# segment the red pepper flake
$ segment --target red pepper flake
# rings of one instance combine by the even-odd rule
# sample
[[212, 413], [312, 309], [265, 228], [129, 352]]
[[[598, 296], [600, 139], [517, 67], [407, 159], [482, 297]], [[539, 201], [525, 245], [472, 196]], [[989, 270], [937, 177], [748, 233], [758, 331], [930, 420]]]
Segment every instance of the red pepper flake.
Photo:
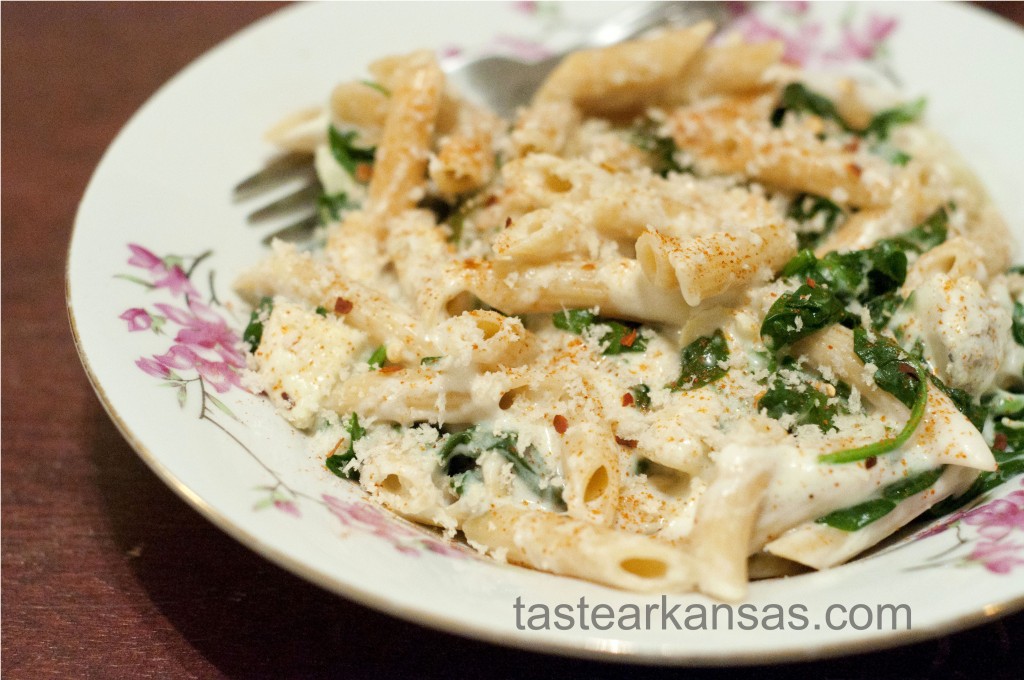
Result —
[[631, 348], [637, 338], [638, 332], [636, 328], [632, 328], [629, 333], [622, 337], [620, 341], [620, 345]]
[[339, 315], [351, 312], [354, 306], [352, 302], [341, 297], [335, 299], [334, 308], [334, 313]]
[[616, 443], [622, 446], [629, 448], [636, 448], [638, 444], [638, 440], [627, 439], [623, 439], [616, 435], [615, 438]]
[[484, 207], [489, 207], [495, 205], [498, 201], [498, 197], [493, 194], [487, 196], [484, 202]]
[[512, 224], [512, 219], [509, 215], [505, 220], [505, 225], [504, 225], [506, 229], [510, 227]]
[[583, 265], [582, 265], [581, 269], [585, 271], [591, 271], [596, 269], [596, 264], [592, 263], [587, 263]]
[[403, 366], [396, 364], [390, 364], [379, 367], [378, 371], [383, 374], [394, 373], [403, 370]]
[[874, 467], [877, 463], [877, 456], [872, 456], [865, 459], [865, 469], [870, 469]]
[[373, 171], [373, 165], [366, 163], [359, 163], [355, 169], [355, 179], [361, 183], [368, 183], [372, 177]]
[[862, 168], [858, 164], [852, 163], [848, 163], [846, 167], [850, 174], [854, 175], [855, 177], [860, 178], [862, 173]]
[[994, 449], [1001, 452], [1005, 451], [1008, 445], [1008, 439], [1006, 434], [1002, 432], [999, 432], [995, 434], [993, 445]]
[[897, 365], [898, 370], [902, 373], [918, 379], [919, 379], [918, 373], [914, 366], [908, 363], [904, 362], [899, 362]]
[[859, 139], [855, 138], [844, 146], [842, 150], [849, 152], [855, 152], [859, 149], [860, 143]]
[[568, 427], [568, 421], [565, 416], [561, 415], [556, 415], [553, 419], [553, 425], [556, 432], [560, 434], [564, 434]]
[[810, 288], [815, 289], [817, 286], [816, 282], [810, 277], [806, 277], [806, 283]]
[[280, 395], [282, 399], [290, 405], [294, 404], [293, 400], [287, 392], [282, 391]]
[[631, 392], [625, 392], [622, 397], [622, 406], [627, 407], [631, 406], [636, 402]]

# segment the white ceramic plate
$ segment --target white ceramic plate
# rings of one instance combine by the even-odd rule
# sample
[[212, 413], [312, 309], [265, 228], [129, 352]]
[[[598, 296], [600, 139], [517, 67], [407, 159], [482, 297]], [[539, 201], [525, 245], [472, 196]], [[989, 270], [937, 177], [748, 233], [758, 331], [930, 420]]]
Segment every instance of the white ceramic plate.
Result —
[[[108, 412], [151, 469], [198, 510], [244, 544], [323, 587], [383, 611], [447, 631], [525, 648], [652, 663], [754, 663], [821, 656], [892, 646], [981, 622], [1024, 605], [1024, 489], [1017, 478], [1000, 490], [986, 505], [906, 538], [882, 553], [827, 572], [753, 584], [745, 610], [764, 624], [748, 631], [750, 619], [737, 619], [730, 631], [719, 609], [718, 630], [698, 628], [701, 608], [710, 613], [711, 601], [698, 595], [668, 597], [682, 631], [654, 610], [650, 628], [529, 631], [523, 610], [518, 627], [514, 605], [604, 603], [617, 612], [663, 603], [660, 597], [638, 596], [568, 579], [484, 561], [364, 502], [357, 488], [328, 474], [267, 403], [237, 387], [238, 334], [246, 315], [230, 292], [230, 281], [263, 253], [259, 234], [243, 224], [245, 207], [228, 200], [232, 184], [260, 165], [271, 151], [260, 143], [261, 131], [288, 111], [324, 100], [334, 82], [363, 75], [365, 64], [382, 55], [424, 47], [471, 53], [564, 46], [594, 21], [621, 9], [617, 4], [451, 3], [299, 5], [256, 24], [189, 66], [151, 98], [119, 135], [94, 175], [80, 207], [68, 261], [68, 305], [83, 361]], [[898, 78], [909, 95], [928, 94], [928, 119], [945, 132], [976, 168], [1019, 236], [1024, 236], [1024, 192], [1019, 191], [1024, 90], [993, 74], [1024, 74], [1024, 35], [1012, 26], [966, 6], [934, 4], [798, 5], [758, 7], [758, 14], [739, 18], [745, 33], [787, 38], [790, 56], [818, 67], [854, 66], [877, 80]], [[825, 619], [830, 605], [858, 608], [852, 624], [862, 628], [880, 604], [911, 607], [910, 630], [835, 629]], [[186, 292], [207, 304], [185, 309]], [[846, 619], [838, 609], [832, 610], [833, 625]]]

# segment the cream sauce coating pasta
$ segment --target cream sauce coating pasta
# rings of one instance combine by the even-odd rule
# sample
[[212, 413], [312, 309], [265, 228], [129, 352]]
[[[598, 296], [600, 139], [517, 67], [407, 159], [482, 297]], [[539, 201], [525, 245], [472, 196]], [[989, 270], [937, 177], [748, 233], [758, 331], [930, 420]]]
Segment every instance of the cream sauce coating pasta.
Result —
[[[324, 225], [322, 245], [303, 250], [281, 243], [236, 282], [237, 292], [262, 310], [252, 319], [263, 335], [251, 345], [249, 382], [295, 427], [305, 430], [327, 469], [360, 485], [369, 497], [405, 517], [439, 528], [502, 560], [628, 589], [667, 592], [693, 590], [735, 601], [746, 593], [749, 560], [771, 554], [817, 569], [847, 560], [945, 499], [959, 498], [1008, 451], [993, 432], [1019, 413], [976, 414], [993, 394], [1012, 395], [1024, 384], [1024, 280], [987, 246], [1008, 241], [1006, 227], [962, 161], [921, 124], [917, 105], [878, 106], [851, 80], [815, 80], [779, 63], [779, 46], [708, 45], [707, 24], [573, 55], [542, 87], [537, 99], [507, 123], [459, 98], [428, 51], [380, 60], [371, 69], [378, 83], [340, 83], [321, 115], [333, 132], [309, 140], [310, 116], [293, 117], [273, 130], [280, 143], [312, 145], [328, 195], [344, 194], [345, 210]], [[338, 158], [371, 154], [373, 159], [347, 168]]]

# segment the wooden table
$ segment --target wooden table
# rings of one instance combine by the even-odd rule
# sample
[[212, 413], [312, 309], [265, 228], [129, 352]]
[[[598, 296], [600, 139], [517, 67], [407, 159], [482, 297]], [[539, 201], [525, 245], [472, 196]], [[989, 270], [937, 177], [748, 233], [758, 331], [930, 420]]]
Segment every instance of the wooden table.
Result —
[[[277, 9], [278, 4], [2, 4], [3, 147], [2, 234], [3, 253], [2, 666], [4, 678], [297, 677], [367, 677], [386, 669], [398, 677], [612, 677], [624, 673], [624, 667], [542, 656], [469, 641], [390, 618], [330, 594], [283, 571], [230, 539], [180, 500], [149, 471], [112, 425], [85, 378], [72, 343], [64, 303], [64, 260], [76, 206], [103, 151], [129, 117], [158, 86], [202, 52], [254, 20]], [[1021, 664], [1013, 644], [1024, 642], [1024, 613], [964, 633], [892, 651], [812, 664], [761, 669], [685, 671], [690, 678], [753, 676], [768, 678], [805, 674], [816, 678], [869, 676], [1016, 677]], [[1024, 24], [1022, 4], [992, 5], [993, 10]], [[678, 677], [680, 670], [631, 670], [649, 677]]]

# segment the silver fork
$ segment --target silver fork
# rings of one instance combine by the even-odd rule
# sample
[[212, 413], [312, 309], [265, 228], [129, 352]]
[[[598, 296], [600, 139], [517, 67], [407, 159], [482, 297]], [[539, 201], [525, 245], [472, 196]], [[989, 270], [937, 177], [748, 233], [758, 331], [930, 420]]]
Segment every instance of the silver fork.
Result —
[[[568, 52], [579, 49], [603, 47], [630, 39], [660, 25], [689, 24], [708, 19], [721, 26], [727, 16], [726, 2], [701, 2], [689, 0], [685, 1], [645, 3], [620, 12], [602, 23], [581, 41], [564, 51], [543, 60], [530, 62], [507, 56], [489, 56], [471, 59], [453, 57], [443, 60], [442, 66], [450, 83], [469, 100], [486, 106], [505, 118], [511, 118], [518, 107], [527, 103], [545, 79]], [[281, 155], [273, 159], [261, 170], [239, 183], [233, 190], [234, 201], [242, 201], [301, 177], [308, 181], [298, 189], [257, 209], [247, 216], [247, 223], [257, 225], [291, 216], [294, 221], [264, 237], [263, 242], [268, 243], [274, 238], [302, 241], [322, 222], [316, 206], [323, 189], [316, 177], [310, 154], [296, 152]]]

